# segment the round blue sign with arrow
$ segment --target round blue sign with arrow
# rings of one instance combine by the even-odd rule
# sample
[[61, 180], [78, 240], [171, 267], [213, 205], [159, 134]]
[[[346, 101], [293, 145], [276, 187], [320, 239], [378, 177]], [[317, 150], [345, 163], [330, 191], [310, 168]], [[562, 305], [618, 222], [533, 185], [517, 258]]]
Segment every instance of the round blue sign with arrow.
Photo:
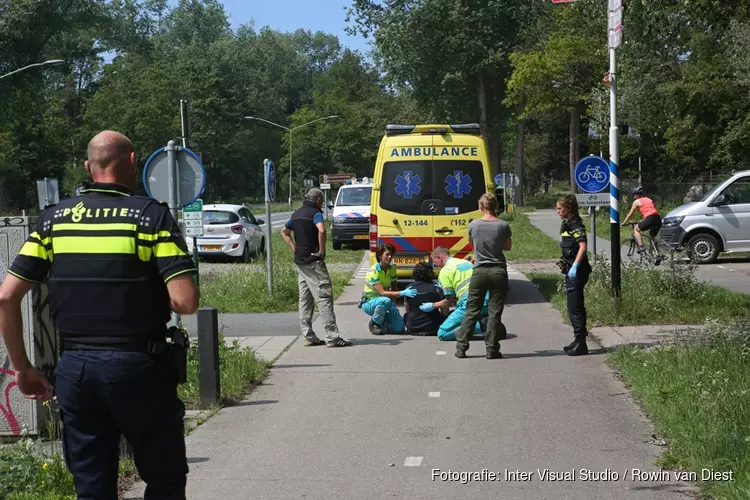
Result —
[[272, 161], [266, 159], [266, 177], [268, 197], [271, 202], [276, 201], [276, 194], [277, 186], [276, 171], [275, 167]]
[[581, 192], [590, 193], [597, 193], [603, 190], [608, 186], [610, 174], [608, 162], [600, 157], [592, 155], [581, 159], [576, 165], [574, 171], [574, 176], [575, 182]]

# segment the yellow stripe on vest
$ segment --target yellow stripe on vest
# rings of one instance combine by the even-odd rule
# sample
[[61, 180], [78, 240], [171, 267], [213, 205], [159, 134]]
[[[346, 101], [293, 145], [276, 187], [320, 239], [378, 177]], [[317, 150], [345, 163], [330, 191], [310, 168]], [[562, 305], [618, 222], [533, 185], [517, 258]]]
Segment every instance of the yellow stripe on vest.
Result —
[[52, 252], [48, 252], [44, 246], [40, 244], [35, 241], [26, 241], [18, 253], [21, 255], [38, 258], [45, 260], [52, 260]]
[[158, 242], [154, 247], [154, 256], [158, 258], [172, 257], [183, 256], [187, 254], [181, 250], [176, 243], [172, 242]]
[[135, 241], [134, 237], [122, 236], [61, 236], [53, 239], [52, 243], [54, 253], [59, 254], [131, 254], [135, 253]]
[[83, 231], [136, 231], [137, 227], [137, 224], [121, 223], [61, 223], [52, 225], [52, 232], [68, 230], [74, 231], [78, 230]]

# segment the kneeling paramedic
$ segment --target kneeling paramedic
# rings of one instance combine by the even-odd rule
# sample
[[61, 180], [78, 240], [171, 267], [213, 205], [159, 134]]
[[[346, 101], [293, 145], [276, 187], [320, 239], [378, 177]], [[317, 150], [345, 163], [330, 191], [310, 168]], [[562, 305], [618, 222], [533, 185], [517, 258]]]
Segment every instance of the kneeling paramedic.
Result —
[[184, 405], [178, 397], [178, 383], [185, 381], [187, 337], [183, 329], [167, 328], [171, 310], [181, 314], [193, 314], [199, 305], [199, 292], [194, 280], [195, 266], [187, 253], [185, 241], [167, 206], [149, 198], [132, 195], [137, 182], [137, 164], [132, 142], [118, 132], [104, 131], [89, 142], [86, 169], [94, 181], [84, 185], [80, 195], [46, 208], [14, 261], [0, 289], [0, 326], [20, 391], [30, 398], [46, 400], [52, 396], [52, 386], [30, 363], [23, 344], [21, 301], [33, 286], [46, 280], [52, 317], [60, 336], [62, 354], [56, 368], [55, 390], [61, 414], [64, 458], [73, 477], [78, 499], [117, 500], [119, 448], [122, 434], [132, 446], [137, 471], [146, 484], [145, 500], [184, 500], [188, 469], [183, 429]]
[[[434, 265], [440, 269], [438, 280], [446, 298], [438, 302], [421, 304], [420, 309], [425, 312], [429, 312], [435, 309], [442, 309], [455, 303], [456, 307], [447, 317], [438, 330], [438, 338], [443, 341], [455, 341], [462, 325], [468, 299], [470, 283], [474, 267], [472, 263], [464, 259], [451, 257], [449, 250], [444, 247], [438, 247], [433, 252], [431, 257]], [[486, 323], [488, 314], [489, 292], [486, 292], [480, 315], [480, 320], [476, 323], [474, 335], [482, 335], [482, 323]]]
[[398, 291], [397, 278], [397, 268], [391, 262], [396, 249], [391, 245], [387, 244], [379, 247], [376, 252], [376, 258], [378, 262], [366, 275], [364, 290], [360, 304], [361, 309], [372, 318], [369, 324], [370, 332], [374, 335], [382, 335], [387, 333], [400, 334], [405, 332], [405, 326], [404, 321], [394, 301], [399, 297], [414, 297], [417, 293], [416, 289], [410, 287], [402, 291]]

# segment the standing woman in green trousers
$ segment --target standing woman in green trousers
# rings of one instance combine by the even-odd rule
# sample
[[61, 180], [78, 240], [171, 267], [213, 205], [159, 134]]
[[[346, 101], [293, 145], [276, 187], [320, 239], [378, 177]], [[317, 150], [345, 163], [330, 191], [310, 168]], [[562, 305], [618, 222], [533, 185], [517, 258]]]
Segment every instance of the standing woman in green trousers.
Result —
[[502, 358], [499, 341], [507, 336], [506, 329], [502, 322], [502, 315], [509, 285], [506, 259], [503, 252], [511, 250], [511, 229], [507, 222], [497, 218], [498, 200], [494, 194], [486, 193], [479, 199], [479, 208], [483, 214], [481, 218], [473, 220], [469, 225], [469, 242], [474, 248], [474, 256], [475, 262], [471, 278], [466, 310], [457, 340], [455, 357], [465, 358], [469, 345], [469, 340], [473, 333], [488, 294], [488, 319], [485, 337], [487, 359]]

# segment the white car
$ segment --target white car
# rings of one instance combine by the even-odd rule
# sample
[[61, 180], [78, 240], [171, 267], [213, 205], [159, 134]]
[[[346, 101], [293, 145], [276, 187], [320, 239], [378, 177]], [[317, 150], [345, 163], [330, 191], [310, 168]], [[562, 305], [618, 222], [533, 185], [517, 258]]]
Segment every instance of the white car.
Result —
[[[265, 221], [261, 219], [256, 219], [250, 210], [244, 205], [221, 204], [212, 204], [203, 206], [203, 236], [197, 238], [198, 256], [203, 257], [228, 257], [240, 262], [249, 262], [253, 257], [257, 257], [265, 252]], [[186, 237], [187, 245], [192, 255], [194, 250], [193, 237]]]

